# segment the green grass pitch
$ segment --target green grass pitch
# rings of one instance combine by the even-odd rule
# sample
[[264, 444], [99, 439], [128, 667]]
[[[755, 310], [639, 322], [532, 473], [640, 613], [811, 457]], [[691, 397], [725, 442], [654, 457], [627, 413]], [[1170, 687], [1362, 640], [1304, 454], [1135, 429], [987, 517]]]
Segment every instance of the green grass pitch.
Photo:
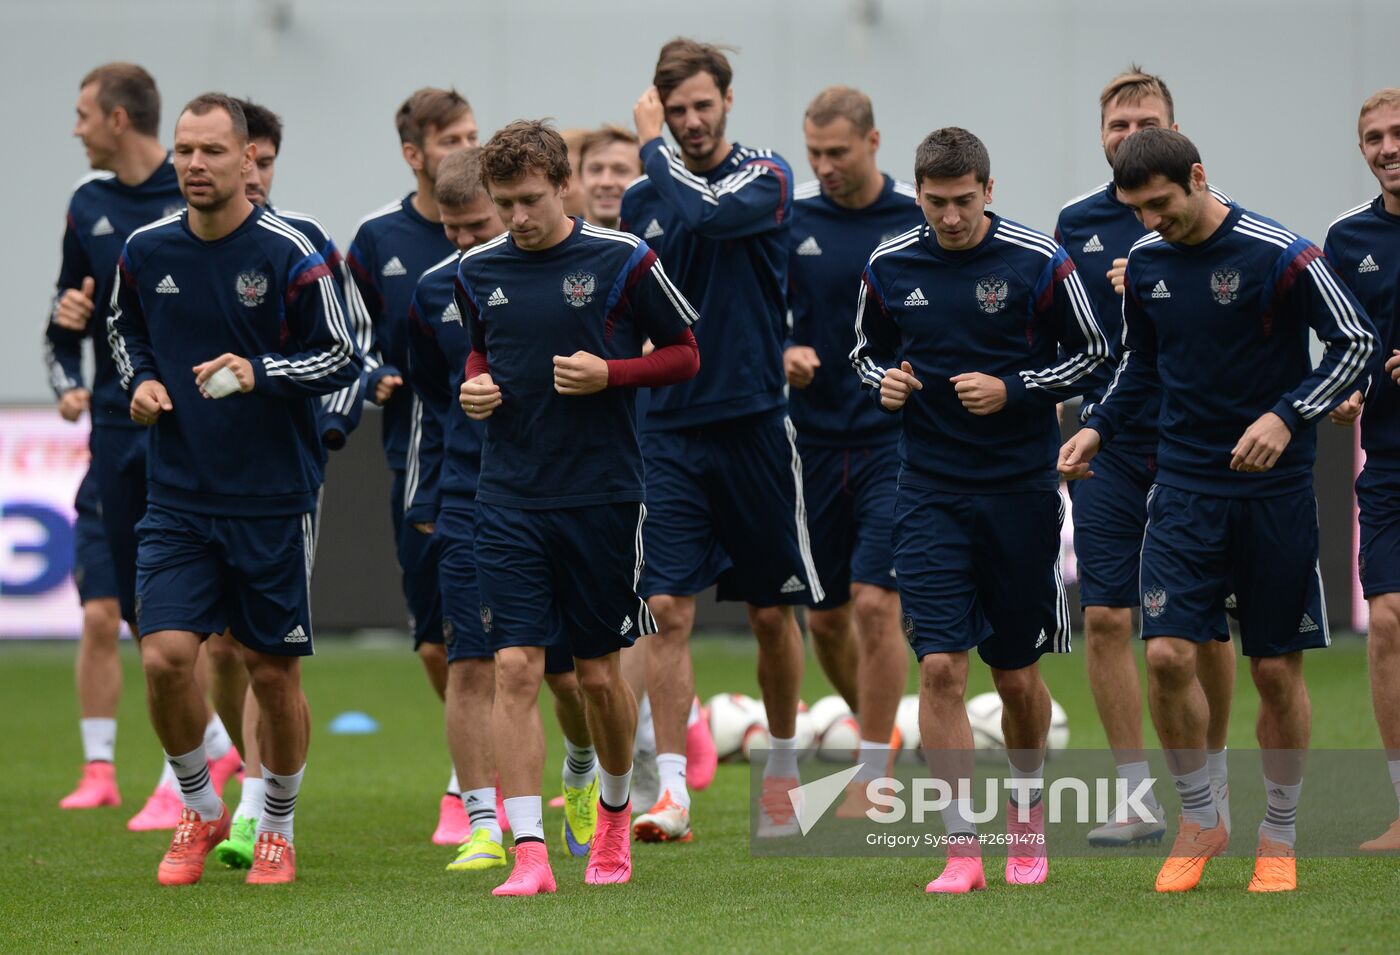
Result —
[[[0, 698], [3, 702], [0, 773], [0, 949], [7, 951], [233, 951], [272, 947], [288, 951], [627, 952], [749, 951], [1122, 952], [1375, 952], [1400, 950], [1400, 859], [1301, 859], [1299, 892], [1278, 896], [1248, 896], [1249, 858], [1213, 861], [1201, 888], [1183, 897], [1154, 894], [1155, 859], [1052, 859], [1049, 885], [1012, 889], [989, 867], [989, 891], [958, 898], [928, 897], [921, 889], [942, 863], [937, 859], [755, 859], [748, 854], [747, 768], [722, 765], [715, 786], [695, 798], [696, 840], [690, 845], [635, 847], [633, 882], [626, 887], [584, 887], [583, 862], [552, 855], [560, 891], [555, 897], [506, 900], [488, 895], [505, 871], [469, 875], [444, 872], [452, 851], [428, 843], [448, 766], [439, 705], [408, 649], [374, 649], [326, 639], [304, 671], [315, 727], [308, 771], [298, 810], [299, 883], [257, 890], [212, 861], [200, 886], [184, 889], [158, 888], [154, 872], [169, 835], [127, 833], [123, 823], [145, 797], [159, 770], [159, 751], [146, 718], [141, 678], [132, 647], [123, 646], [127, 683], [120, 712], [118, 770], [125, 805], [118, 809], [63, 813], [55, 805], [76, 779], [81, 758], [71, 677], [72, 645], [0, 645]], [[1307, 656], [1317, 747], [1376, 747], [1361, 641], [1344, 637], [1332, 649]], [[752, 643], [735, 639], [696, 639], [695, 662], [701, 696], [723, 691], [756, 693]], [[1043, 663], [1050, 689], [1069, 713], [1073, 747], [1103, 746], [1079, 652]], [[1256, 698], [1242, 660], [1231, 744], [1252, 747]], [[382, 724], [378, 735], [333, 737], [323, 729], [332, 716], [349, 708], [367, 711]], [[545, 719], [551, 733], [546, 793], [556, 788], [560, 746], [552, 718]], [[811, 702], [830, 691], [815, 664], [809, 663], [804, 698]], [[984, 668], [974, 667], [973, 694], [991, 688]], [[557, 833], [559, 810], [547, 811], [547, 828]]]

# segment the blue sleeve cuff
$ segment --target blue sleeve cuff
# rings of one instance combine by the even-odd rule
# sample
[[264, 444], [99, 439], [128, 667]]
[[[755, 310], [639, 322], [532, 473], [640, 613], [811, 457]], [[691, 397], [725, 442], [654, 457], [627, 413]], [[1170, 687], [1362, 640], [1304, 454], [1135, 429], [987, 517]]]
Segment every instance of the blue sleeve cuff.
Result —
[[1291, 432], [1296, 433], [1305, 423], [1302, 417], [1293, 407], [1290, 401], [1284, 397], [1269, 410], [1283, 420]]

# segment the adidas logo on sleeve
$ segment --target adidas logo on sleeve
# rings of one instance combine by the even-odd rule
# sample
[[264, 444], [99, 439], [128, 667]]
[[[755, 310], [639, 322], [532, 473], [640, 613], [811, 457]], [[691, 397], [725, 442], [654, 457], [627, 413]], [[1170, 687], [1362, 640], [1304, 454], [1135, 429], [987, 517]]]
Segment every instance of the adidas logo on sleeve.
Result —
[[94, 237], [99, 237], [113, 234], [115, 231], [109, 219], [104, 215], [94, 224], [90, 234]]
[[1373, 258], [1371, 254], [1367, 254], [1357, 268], [1358, 273], [1370, 273], [1379, 271], [1380, 268]]
[[487, 306], [496, 306], [508, 304], [509, 300], [506, 296], [501, 287], [497, 287], [488, 297], [487, 302]]
[[171, 275], [167, 274], [156, 286], [155, 291], [159, 294], [178, 294], [180, 290]]
[[653, 239], [665, 234], [665, 231], [659, 223], [657, 219], [653, 218], [647, 226], [643, 233], [643, 239]]
[[1084, 243], [1082, 250], [1085, 253], [1089, 253], [1104, 252], [1104, 247], [1098, 235], [1094, 234], [1089, 240]]
[[397, 256], [394, 256], [381, 268], [381, 275], [385, 277], [405, 276], [408, 272]]
[[804, 256], [817, 256], [822, 255], [822, 250], [814, 236], [810, 236], [799, 244], [796, 250], [797, 255]]
[[921, 289], [917, 288], [905, 298], [903, 304], [906, 306], [924, 306], [929, 304]]
[[1154, 299], [1168, 299], [1172, 296], [1166, 285], [1164, 280], [1159, 280], [1153, 288], [1150, 295]]

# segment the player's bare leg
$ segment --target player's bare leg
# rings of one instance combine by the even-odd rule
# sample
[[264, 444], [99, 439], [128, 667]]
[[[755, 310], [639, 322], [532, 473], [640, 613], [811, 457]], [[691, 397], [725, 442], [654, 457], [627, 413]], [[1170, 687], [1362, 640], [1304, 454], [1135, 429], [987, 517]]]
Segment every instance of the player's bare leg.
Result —
[[[1130, 607], [1090, 606], [1084, 608], [1087, 671], [1090, 686], [1120, 779], [1126, 783], [1129, 792], [1135, 792], [1150, 776], [1142, 733], [1143, 707], [1140, 675], [1134, 648], [1133, 612]], [[1115, 809], [1109, 820], [1088, 834], [1089, 844], [1097, 846], [1125, 846], [1147, 841], [1160, 841], [1165, 831], [1162, 813], [1154, 811], [1151, 821]], [[1155, 791], [1149, 789], [1144, 802], [1151, 807], [1160, 807]], [[1228, 703], [1224, 717], [1228, 723]]]
[[1146, 653], [1149, 683], [1149, 702], [1154, 723], [1183, 806], [1180, 829], [1172, 849], [1156, 880], [1157, 890], [1163, 892], [1186, 891], [1198, 885], [1207, 859], [1225, 850], [1229, 838], [1218, 811], [1206, 758], [1206, 737], [1209, 717], [1207, 700], [1196, 673], [1197, 644], [1177, 637], [1155, 637], [1147, 641]]
[[[257, 699], [250, 683], [245, 688], [241, 711], [240, 739], [237, 744], [243, 757], [245, 772], [240, 794], [240, 800], [234, 811], [229, 837], [215, 847], [215, 854], [219, 861], [231, 868], [247, 869], [251, 866], [256, 846], [257, 824], [263, 812], [266, 785], [262, 775], [261, 755], [257, 740], [260, 715]], [[246, 671], [240, 659], [240, 668], [244, 670], [246, 683]]]
[[165, 885], [190, 884], [201, 879], [206, 855], [228, 834], [230, 819], [211, 782], [204, 740], [209, 711], [195, 678], [201, 640], [195, 633], [166, 630], [143, 636], [140, 647], [152, 724], [178, 780], [184, 809], [170, 848], [158, 869], [158, 880]]
[[796, 744], [796, 723], [805, 658], [805, 650], [794, 610], [791, 606], [757, 607], [750, 605], [748, 609], [749, 622], [758, 643], [757, 675], [767, 716], [771, 747], [764, 770], [760, 817], [756, 834], [761, 837], [794, 835], [799, 831], [789, 792], [799, 784]]
[[117, 708], [122, 687], [122, 673], [119, 653], [120, 611], [117, 598], [97, 598], [84, 602], [81, 636], [75, 660], [75, 682], [79, 705], [85, 763], [83, 776], [76, 789], [60, 802], [60, 808], [75, 809], [121, 805], [114, 767]]
[[696, 599], [692, 596], [656, 595], [647, 600], [659, 631], [647, 638], [647, 686], [656, 743], [659, 796], [655, 804], [638, 818], [634, 826], [635, 836], [644, 841], [689, 841], [691, 837], [689, 818], [690, 794], [686, 783], [687, 719], [694, 696], [694, 673], [689, 648], [689, 640], [694, 624]]
[[1300, 651], [1274, 657], [1255, 657], [1250, 659], [1251, 675], [1261, 699], [1256, 731], [1263, 764], [1267, 809], [1260, 827], [1255, 871], [1248, 890], [1256, 892], [1290, 891], [1297, 886], [1294, 846], [1296, 839], [1296, 817], [1311, 726], [1311, 705], [1303, 674], [1303, 656]]
[[971, 819], [971, 799], [959, 799], [959, 785], [969, 786], [973, 775], [973, 739], [964, 701], [969, 664], [967, 652], [926, 654], [919, 662], [920, 706], [919, 718], [922, 750], [932, 778], [946, 783], [954, 797], [951, 804], [940, 812], [948, 839], [947, 864], [941, 874], [926, 886], [926, 892], [961, 894], [985, 888], [985, 878], [974, 824]]
[[422, 663], [429, 682], [441, 700], [445, 701], [448, 675], [448, 669], [446, 649], [445, 645], [424, 642], [418, 647], [417, 652]]
[[304, 773], [310, 733], [310, 710], [300, 683], [300, 658], [267, 655], [245, 647], [243, 651], [252, 689], [260, 709], [257, 735], [265, 788], [263, 812], [257, 826], [257, 840], [253, 863], [248, 878], [250, 885], [293, 881], [295, 877], [294, 822], [295, 805]]
[[215, 713], [220, 717], [239, 754], [245, 753], [242, 711], [249, 684], [247, 671], [244, 665], [240, 648], [228, 630], [212, 636], [205, 642], [204, 655], [208, 672], [206, 676], [210, 699]]
[[1051, 718], [1051, 698], [1036, 662], [1026, 667], [1013, 670], [991, 669], [993, 683], [1003, 703], [1002, 728], [1013, 780], [1028, 780], [1025, 790], [1013, 791], [1008, 808], [1008, 833], [1011, 839], [1005, 870], [1006, 882], [1013, 884], [1039, 884], [1046, 880], [1048, 873], [1048, 858], [1045, 850], [1043, 808], [1041, 801], [1046, 740]]
[[[469, 833], [468, 819], [462, 807], [460, 782], [455, 766], [439, 802], [439, 819], [431, 838], [432, 843], [440, 845], [454, 845], [465, 841]], [[422, 663], [429, 682], [441, 700], [446, 701], [449, 668], [445, 644], [424, 642], [420, 644], [416, 651]]]
[[1235, 683], [1237, 658], [1233, 641], [1213, 641], [1197, 647], [1197, 676], [1207, 700], [1209, 715], [1207, 730], [1208, 765], [1219, 811], [1228, 834], [1231, 826], [1228, 779], [1227, 752], [1228, 731]]
[[634, 745], [633, 777], [631, 783], [631, 801], [634, 809], [648, 809], [655, 803], [660, 794], [659, 780], [656, 759], [658, 750], [651, 712], [651, 702], [646, 690], [648, 661], [647, 647], [652, 640], [648, 638], [620, 651], [622, 674], [639, 704], [639, 720]]
[[600, 802], [596, 829], [585, 878], [587, 884], [615, 884], [629, 881], [631, 873], [630, 838], [630, 799], [629, 792], [637, 718], [637, 701], [622, 675], [619, 653], [615, 652], [596, 659], [575, 659], [577, 679], [584, 698], [587, 721], [597, 753]]
[[892, 748], [902, 744], [894, 738], [895, 718], [908, 676], [909, 650], [901, 628], [899, 596], [896, 591], [865, 583], [853, 583], [851, 608], [859, 649], [858, 690], [861, 737], [859, 760], [861, 766], [837, 812], [840, 818], [862, 818], [872, 805], [867, 794], [868, 781], [891, 772], [895, 753]]
[[[1400, 798], [1400, 692], [1396, 692], [1400, 685], [1400, 594], [1391, 593], [1369, 598], [1368, 663], [1373, 709], [1398, 800]], [[1381, 836], [1360, 845], [1364, 851], [1377, 851], [1400, 849], [1400, 816]]]
[[544, 757], [544, 743], [538, 708], [538, 695], [544, 672], [545, 649], [541, 647], [506, 647], [497, 651], [495, 661], [496, 683], [491, 725], [493, 742], [506, 809], [511, 821], [515, 845], [515, 868], [507, 882], [493, 890], [494, 894], [535, 894], [555, 891], [555, 884], [545, 848], [540, 789]]
[[853, 713], [863, 714], [860, 708], [860, 676], [861, 649], [855, 629], [853, 599], [839, 607], [825, 610], [810, 609], [807, 616], [808, 626], [811, 632], [814, 656], [825, 675]]
[[563, 734], [566, 752], [562, 770], [562, 794], [549, 805], [565, 808], [565, 816], [561, 830], [561, 841], [566, 852], [576, 856], [587, 855], [596, 824], [598, 796], [598, 760], [586, 712], [585, 700], [577, 674], [573, 671], [546, 675], [545, 679], [554, 698], [555, 715]]
[[495, 666], [492, 658], [458, 659], [448, 665], [446, 696], [444, 709], [447, 741], [461, 789], [460, 801], [467, 816], [470, 833], [454, 859], [447, 867], [449, 871], [473, 871], [504, 866], [506, 862], [501, 825], [497, 812], [496, 774], [491, 727], [495, 690]]

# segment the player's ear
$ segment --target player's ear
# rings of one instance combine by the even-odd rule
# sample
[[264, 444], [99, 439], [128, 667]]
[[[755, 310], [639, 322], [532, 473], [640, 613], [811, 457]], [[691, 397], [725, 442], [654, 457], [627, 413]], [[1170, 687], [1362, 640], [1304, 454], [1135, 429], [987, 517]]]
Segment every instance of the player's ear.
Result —
[[880, 133], [878, 129], [872, 129], [866, 134], [866, 139], [872, 152], [877, 151], [880, 145]]
[[424, 165], [422, 150], [416, 144], [409, 142], [404, 142], [402, 145], [402, 153], [405, 160], [414, 172], [422, 172]]
[[130, 119], [126, 108], [120, 105], [116, 105], [105, 117], [113, 133], [119, 135], [130, 127]]
[[990, 175], [985, 186], [985, 202], [989, 204], [993, 201], [993, 190], [994, 180]]
[[733, 102], [733, 90], [732, 86], [725, 90], [724, 99], [724, 111], [726, 114], [732, 110]]
[[256, 166], [256, 154], [257, 150], [256, 145], [250, 141], [244, 146], [243, 157], [243, 161], [241, 166], [242, 172], [245, 177], [249, 175]]

